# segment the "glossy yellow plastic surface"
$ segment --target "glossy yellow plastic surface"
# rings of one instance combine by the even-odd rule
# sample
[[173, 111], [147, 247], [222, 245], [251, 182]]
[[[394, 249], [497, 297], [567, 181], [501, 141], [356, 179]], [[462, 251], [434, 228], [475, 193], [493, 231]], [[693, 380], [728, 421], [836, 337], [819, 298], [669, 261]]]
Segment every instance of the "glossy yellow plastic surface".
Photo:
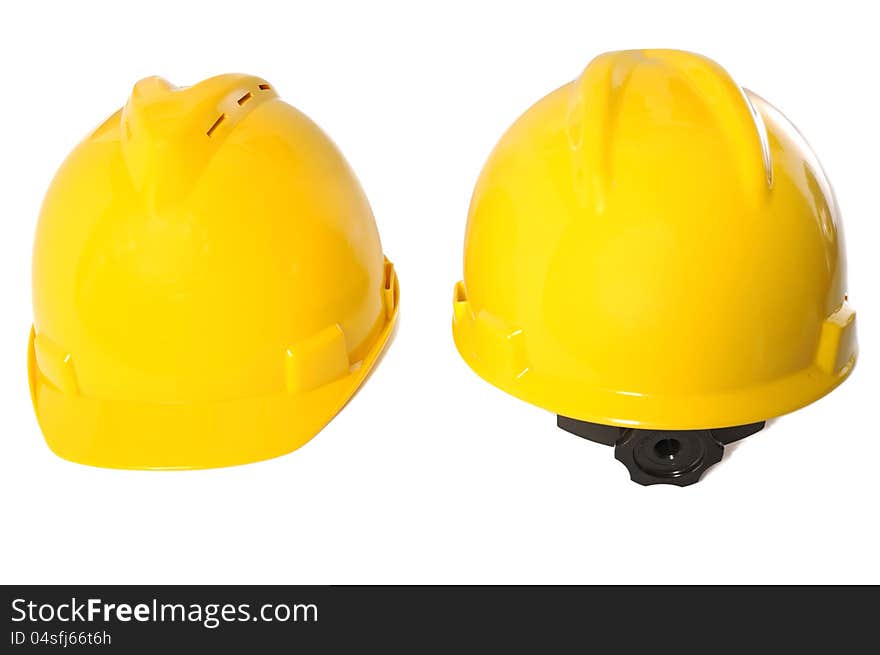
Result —
[[50, 448], [62, 457], [81, 463], [118, 468], [196, 468], [232, 465], [269, 458], [294, 450], [315, 435], [346, 403], [374, 365], [396, 320], [399, 290], [393, 268], [383, 255], [372, 212], [355, 176], [332, 141], [304, 115], [281, 100], [266, 80], [244, 75], [222, 75], [188, 88], [177, 88], [156, 77], [137, 83], [126, 105], [77, 146], [57, 173], [43, 204], [33, 251], [34, 324], [29, 355], [31, 393], [39, 422]]
[[849, 376], [856, 359], [855, 314], [846, 301], [845, 261], [839, 211], [825, 174], [803, 138], [780, 112], [757, 96], [740, 88], [720, 66], [701, 56], [678, 50], [610, 52], [595, 59], [578, 79], [545, 97], [518, 119], [494, 149], [478, 181], [470, 209], [465, 243], [464, 276], [454, 293], [454, 337], [461, 355], [481, 377], [511, 394], [558, 414], [597, 423], [657, 429], [703, 429], [745, 424], [784, 414], [822, 397]]

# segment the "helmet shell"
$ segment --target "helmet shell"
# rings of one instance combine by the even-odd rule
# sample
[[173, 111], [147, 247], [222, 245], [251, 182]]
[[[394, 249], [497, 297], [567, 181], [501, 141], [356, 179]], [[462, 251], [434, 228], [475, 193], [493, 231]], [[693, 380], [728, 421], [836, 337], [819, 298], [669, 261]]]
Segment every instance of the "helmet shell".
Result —
[[546, 96], [516, 121], [491, 153], [474, 191], [466, 231], [463, 280], [455, 289], [454, 337], [464, 360], [485, 379], [518, 397], [564, 416], [605, 424], [662, 429], [696, 429], [740, 425], [779, 415], [816, 400], [839, 384], [852, 370], [856, 355], [854, 313], [846, 303], [845, 259], [838, 206], [824, 172], [800, 133], [768, 102], [740, 88], [720, 66], [698, 55], [668, 49], [609, 53], [595, 59], [578, 79]]
[[[124, 467], [198, 467], [262, 459], [298, 447], [334, 415], [355, 389], [386, 339], [396, 308], [394, 272], [384, 258], [373, 215], [359, 183], [338, 149], [310, 119], [281, 100], [267, 81], [247, 75], [221, 75], [188, 88], [176, 88], [158, 77], [139, 81], [125, 106], [76, 147], [58, 171], [46, 195], [36, 233], [33, 258], [34, 341], [31, 383], [37, 412], [49, 444], [62, 455], [78, 461]], [[336, 388], [324, 401], [303, 402], [305, 396], [335, 383]], [[258, 430], [264, 403], [277, 414]], [[137, 421], [161, 433], [138, 434]]]

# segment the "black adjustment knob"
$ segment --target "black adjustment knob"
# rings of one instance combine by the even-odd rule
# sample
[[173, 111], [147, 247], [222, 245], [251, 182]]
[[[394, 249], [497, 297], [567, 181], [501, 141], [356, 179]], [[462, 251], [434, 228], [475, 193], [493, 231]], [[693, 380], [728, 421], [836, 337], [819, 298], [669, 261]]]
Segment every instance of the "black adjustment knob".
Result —
[[633, 481], [643, 485], [666, 484], [685, 486], [696, 483], [707, 469], [722, 460], [724, 446], [716, 440], [710, 430], [648, 430], [626, 429], [621, 431], [621, 439], [616, 442], [615, 457], [626, 466]]

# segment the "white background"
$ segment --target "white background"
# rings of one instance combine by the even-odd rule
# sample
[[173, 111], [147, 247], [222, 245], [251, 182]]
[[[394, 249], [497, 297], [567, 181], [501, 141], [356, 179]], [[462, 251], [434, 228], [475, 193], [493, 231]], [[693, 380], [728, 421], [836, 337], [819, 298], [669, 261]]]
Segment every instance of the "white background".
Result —
[[[151, 2], [5, 2], [0, 10], [0, 161], [2, 318], [0, 327], [0, 583], [195, 583], [880, 582], [878, 378], [878, 159], [877, 22], [869, 3], [829, 3], [693, 2], [384, 3]], [[849, 299], [859, 315], [861, 358], [853, 376], [833, 394], [738, 445], [699, 484], [688, 488], [636, 486], [608, 449], [557, 430], [552, 415], [509, 397], [478, 379], [457, 356], [450, 332], [452, 287], [461, 276], [461, 249], [469, 196], [486, 156], [505, 128], [537, 98], [575, 77], [592, 57], [604, 51], [639, 47], [674, 47], [699, 51], [721, 62], [739, 82], [778, 105], [808, 137], [833, 182], [842, 208], [849, 252]], [[340, 146], [361, 179], [375, 212], [386, 252], [401, 275], [402, 311], [399, 331], [380, 367], [344, 411], [300, 451], [268, 462], [219, 470], [163, 473], [103, 470], [64, 462], [46, 449], [27, 395], [26, 347], [30, 321], [30, 248], [39, 206], [56, 168], [80, 138], [124, 102], [135, 80], [156, 73], [180, 85], [228, 71], [252, 72], [269, 79], [285, 99], [315, 119]]]

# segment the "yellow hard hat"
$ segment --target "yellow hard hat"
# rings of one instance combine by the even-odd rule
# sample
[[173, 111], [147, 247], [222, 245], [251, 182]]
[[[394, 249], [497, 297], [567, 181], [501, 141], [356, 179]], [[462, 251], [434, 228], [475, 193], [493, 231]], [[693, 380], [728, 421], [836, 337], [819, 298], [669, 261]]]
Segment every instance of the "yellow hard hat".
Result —
[[266, 80], [246, 75], [223, 75], [180, 89], [155, 76], [138, 82], [125, 106], [76, 147], [59, 170], [45, 198], [37, 228], [33, 256], [34, 323], [29, 348], [30, 389], [38, 420], [50, 448], [60, 456], [80, 463], [119, 468], [201, 468], [245, 463], [288, 453], [312, 438], [344, 405], [369, 373], [388, 339], [397, 314], [399, 289], [392, 265], [384, 257], [371, 209], [358, 182], [338, 149], [312, 121], [282, 100]]
[[560, 427], [613, 446], [636, 482], [690, 484], [721, 457], [724, 444], [761, 429], [763, 421], [809, 404], [838, 386], [852, 371], [857, 353], [854, 311], [847, 305], [844, 248], [838, 207], [827, 178], [804, 139], [780, 112], [758, 96], [739, 87], [719, 65], [699, 55], [671, 50], [609, 52], [593, 60], [578, 79], [544, 97], [516, 121], [494, 149], [477, 183], [470, 209], [465, 240], [464, 279], [455, 286], [453, 334], [461, 357], [485, 380], [515, 396], [558, 414]]

